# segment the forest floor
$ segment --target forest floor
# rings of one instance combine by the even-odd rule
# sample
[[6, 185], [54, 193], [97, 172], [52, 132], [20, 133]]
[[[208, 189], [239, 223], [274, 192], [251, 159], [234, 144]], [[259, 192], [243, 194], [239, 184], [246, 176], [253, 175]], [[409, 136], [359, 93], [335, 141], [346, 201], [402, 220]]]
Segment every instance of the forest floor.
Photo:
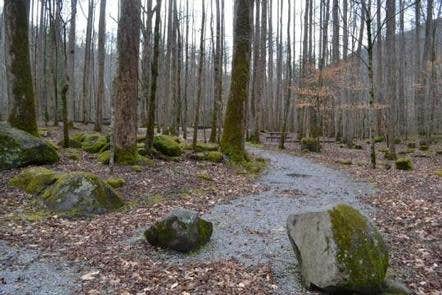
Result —
[[[302, 153], [298, 144], [288, 145], [287, 152], [310, 159], [318, 163], [347, 172], [355, 178], [373, 184], [377, 192], [372, 196], [367, 197], [361, 196], [362, 202], [375, 208], [372, 218], [385, 237], [391, 250], [391, 263], [396, 275], [412, 290], [417, 294], [442, 294], [442, 178], [436, 175], [436, 171], [441, 171], [442, 167], [442, 143], [430, 146], [430, 150], [425, 152], [418, 150], [406, 156], [412, 159], [414, 167], [413, 171], [402, 171], [395, 169], [394, 162], [385, 160], [382, 151], [386, 149], [385, 143], [379, 143], [377, 147], [378, 170], [369, 168], [369, 145], [362, 144], [364, 150], [349, 149], [337, 144], [323, 144], [321, 153]], [[406, 144], [401, 144], [396, 146], [398, 152], [407, 150]]]
[[[287, 215], [339, 202], [347, 202], [360, 208], [374, 219], [392, 249], [392, 264], [399, 277], [418, 294], [440, 294], [441, 258], [440, 208], [442, 195], [441, 180], [433, 173], [441, 167], [441, 157], [432, 155], [428, 158], [413, 158], [416, 170], [408, 172], [380, 169], [372, 171], [362, 163], [368, 159], [367, 152], [340, 148], [336, 145], [326, 145], [322, 154], [301, 154], [309, 160], [279, 152], [251, 148], [252, 152], [270, 160], [267, 172], [257, 179], [225, 164], [217, 164], [185, 160], [178, 162], [155, 161], [155, 165], [137, 172], [129, 167], [115, 167], [114, 175], [126, 179], [126, 185], [119, 190], [129, 204], [123, 210], [89, 219], [73, 220], [63, 219], [34, 207], [33, 197], [8, 186], [8, 181], [18, 170], [0, 172], [0, 294], [26, 293], [45, 294], [87, 293], [152, 294], [262, 294], [281, 293], [306, 294], [297, 281], [296, 261], [287, 239], [284, 227]], [[142, 230], [178, 206], [198, 210], [215, 223], [215, 231], [211, 243], [200, 252], [185, 256], [156, 249], [141, 239]], [[49, 168], [61, 171], [90, 171], [106, 179], [111, 174], [105, 166], [99, 164], [94, 155], [83, 153], [79, 161], [69, 160], [61, 149], [62, 160]], [[50, 129], [48, 136], [55, 141], [60, 138], [59, 131]], [[335, 164], [336, 159], [352, 159], [354, 165]], [[287, 151], [299, 156], [298, 147], [294, 146]], [[364, 181], [377, 186], [375, 190]], [[348, 174], [361, 181], [353, 180]]]

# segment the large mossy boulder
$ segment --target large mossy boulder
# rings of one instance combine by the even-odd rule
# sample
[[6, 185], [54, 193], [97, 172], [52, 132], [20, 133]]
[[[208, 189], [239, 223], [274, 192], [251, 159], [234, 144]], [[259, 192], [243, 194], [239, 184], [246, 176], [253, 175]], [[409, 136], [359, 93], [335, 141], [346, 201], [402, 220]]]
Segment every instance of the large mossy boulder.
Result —
[[55, 163], [60, 159], [55, 149], [48, 143], [41, 139], [23, 131], [9, 126], [8, 124], [0, 123], [0, 170], [10, 169], [20, 167], [31, 165], [38, 165]]
[[371, 224], [368, 219], [357, 210], [347, 205], [342, 204], [325, 211], [293, 215], [289, 216], [287, 223], [288, 235], [300, 263], [303, 280], [307, 288], [312, 289], [318, 288], [324, 291], [339, 294], [375, 294], [381, 291], [384, 281], [389, 262], [388, 252], [380, 234]]
[[64, 174], [59, 176], [56, 182], [42, 193], [43, 200], [47, 207], [63, 216], [72, 217], [88, 216], [92, 215], [105, 213], [122, 207], [124, 203], [120, 196], [114, 191], [112, 187], [93, 174], [81, 172], [76, 172]]
[[156, 223], [146, 230], [144, 234], [147, 241], [151, 244], [158, 247], [184, 252], [188, 252], [199, 249], [209, 241], [212, 234], [213, 228], [212, 223], [200, 218], [196, 212], [180, 208], [175, 210], [168, 216], [162, 220]]
[[54, 183], [59, 178], [59, 173], [49, 169], [41, 167], [33, 167], [35, 168], [30, 168], [23, 171], [9, 181], [9, 185], [14, 187], [19, 188], [31, 194], [38, 194], [44, 191], [48, 187]]
[[171, 157], [175, 157], [180, 156], [183, 152], [183, 145], [180, 141], [179, 138], [171, 136], [165, 135], [157, 135], [159, 136], [155, 136], [154, 140], [153, 145], [156, 150], [164, 155]]

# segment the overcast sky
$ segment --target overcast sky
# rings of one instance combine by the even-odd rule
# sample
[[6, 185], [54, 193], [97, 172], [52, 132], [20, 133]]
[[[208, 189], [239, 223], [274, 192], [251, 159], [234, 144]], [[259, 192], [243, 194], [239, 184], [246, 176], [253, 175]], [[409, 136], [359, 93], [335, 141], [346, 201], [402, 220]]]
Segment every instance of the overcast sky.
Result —
[[[88, 12], [88, 0], [78, 0], [77, 19], [77, 39], [79, 43], [83, 42], [86, 29], [86, 20]], [[117, 26], [119, 0], [107, 0], [107, 7], [106, 11], [107, 21], [107, 33], [116, 36]], [[178, 0], [178, 8], [185, 13], [185, 6], [188, 1], [190, 5], [189, 12], [194, 13], [195, 19], [195, 33], [197, 36], [200, 29], [200, 23], [202, 0]], [[303, 5], [304, 1], [300, 0], [290, 0], [292, 6], [295, 5], [296, 13], [296, 49], [297, 55], [299, 55], [301, 46], [302, 31], [300, 26], [303, 13]], [[225, 11], [226, 41], [229, 46], [232, 42], [233, 12], [234, 0], [225, 0]], [[206, 0], [207, 21], [206, 28], [206, 32], [207, 40], [210, 36], [210, 13], [212, 0]], [[286, 37], [287, 12], [288, 14], [287, 6], [288, 0], [283, 0], [284, 9], [282, 18], [284, 29], [283, 34], [285, 40]], [[273, 29], [276, 37], [276, 28], [278, 19], [277, 14], [277, 0], [273, 0]], [[63, 0], [63, 14], [65, 19], [70, 19], [70, 0]], [[98, 32], [98, 24], [100, 0], [93, 0], [95, 3], [95, 15], [94, 19], [95, 23], [94, 28]], [[413, 8], [407, 10], [406, 15], [407, 20], [413, 20]], [[36, 21], [39, 10], [38, 6], [34, 4], [34, 21]], [[164, 12], [168, 0], [163, 0], [162, 16], [164, 21]], [[319, 40], [318, 26], [316, 26], [316, 34], [315, 41]], [[316, 6], [316, 18], [319, 18], [319, 8]], [[2, 9], [4, 0], [0, 0], [0, 8]], [[293, 14], [291, 28], [293, 34]], [[40, 0], [34, 0], [33, 3], [40, 3]], [[147, 0], [141, 0], [143, 4]], [[154, 6], [156, 1], [153, 1]], [[313, 21], [318, 22], [318, 19]]]

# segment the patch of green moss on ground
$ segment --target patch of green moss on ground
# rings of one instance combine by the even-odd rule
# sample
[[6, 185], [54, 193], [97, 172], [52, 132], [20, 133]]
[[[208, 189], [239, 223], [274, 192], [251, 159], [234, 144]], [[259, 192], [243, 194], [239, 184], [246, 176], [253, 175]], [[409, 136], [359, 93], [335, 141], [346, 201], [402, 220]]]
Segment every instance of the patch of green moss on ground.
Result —
[[12, 178], [9, 183], [11, 186], [19, 188], [31, 194], [38, 194], [44, 191], [47, 187], [51, 185], [59, 178], [61, 174], [43, 167], [37, 167], [31, 168], [25, 170], [18, 175]]
[[347, 277], [347, 285], [343, 287], [353, 290], [373, 290], [380, 289], [384, 281], [386, 272], [389, 264], [388, 259], [388, 253], [381, 236], [375, 229], [370, 227], [366, 218], [355, 209], [347, 205], [338, 205], [329, 212], [331, 220], [333, 234], [337, 247], [337, 259], [343, 270], [345, 270]]
[[406, 158], [401, 158], [397, 160], [396, 159], [395, 166], [396, 164], [396, 169], [400, 170], [404, 170], [408, 171], [409, 170], [413, 170], [413, 164], [411, 160], [412, 159]]
[[98, 159], [99, 162], [105, 165], [109, 164], [111, 156], [111, 151], [107, 150], [108, 151], [105, 151], [99, 154], [97, 159]]
[[352, 160], [348, 159], [339, 159], [341, 160], [337, 160], [337, 164], [338, 163], [342, 165], [352, 165]]
[[126, 182], [123, 178], [115, 177], [111, 177], [107, 179], [106, 182], [108, 184], [112, 187], [115, 188], [119, 188], [125, 185], [126, 183]]
[[81, 156], [81, 151], [77, 149], [73, 148], [66, 148], [68, 149], [64, 149], [64, 153], [68, 159], [70, 159], [76, 161], [80, 160]]
[[197, 176], [200, 179], [207, 181], [213, 181], [213, 178], [206, 172], [200, 172], [202, 173], [198, 173]]
[[146, 165], [150, 166], [154, 164], [152, 160], [140, 155], [138, 152], [137, 145], [135, 144], [130, 148], [124, 149], [120, 149], [116, 148], [115, 151], [115, 162], [121, 165], [136, 166], [142, 166]]
[[265, 170], [267, 166], [267, 162], [265, 159], [257, 157], [253, 157], [251, 158], [247, 158], [247, 159], [240, 162], [236, 162], [230, 161], [229, 163], [234, 167], [240, 169], [240, 173], [241, 172], [245, 174], [250, 174], [254, 176], [256, 176], [260, 174]]
[[159, 135], [154, 137], [153, 146], [156, 150], [164, 155], [171, 157], [175, 157], [179, 156], [183, 153], [184, 147], [179, 138], [173, 136], [163, 135]]

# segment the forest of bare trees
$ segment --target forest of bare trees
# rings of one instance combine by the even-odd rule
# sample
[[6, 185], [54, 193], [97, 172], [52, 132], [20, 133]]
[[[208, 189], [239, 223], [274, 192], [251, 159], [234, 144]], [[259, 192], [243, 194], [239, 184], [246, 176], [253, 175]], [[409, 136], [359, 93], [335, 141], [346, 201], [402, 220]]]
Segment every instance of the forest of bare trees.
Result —
[[[260, 132], [267, 131], [297, 134], [298, 138], [336, 138], [351, 146], [354, 140], [384, 136], [390, 144], [390, 149], [394, 154], [394, 139], [418, 136], [428, 138], [440, 132], [442, 123], [440, 93], [441, 3], [432, 1], [369, 1], [307, 0], [301, 5], [282, 0], [258, 0], [253, 2], [250, 15], [252, 30], [249, 40], [251, 46], [247, 96], [244, 102], [244, 136], [255, 143], [260, 141]], [[117, 62], [125, 59], [130, 49], [119, 53], [118, 37], [112, 32], [106, 31], [106, 22], [116, 22], [106, 11], [106, 1], [87, 1], [35, 0], [29, 3], [28, 12], [29, 58], [38, 120], [52, 125], [63, 121], [63, 103], [67, 106], [67, 121], [94, 124], [97, 131], [114, 120], [117, 140], [120, 121], [137, 118], [137, 126], [155, 126], [163, 132], [188, 137], [188, 127], [207, 128], [207, 141], [220, 141], [233, 76], [231, 63], [234, 59], [234, 32], [226, 32], [225, 7], [232, 4], [221, 0], [204, 1], [197, 6], [195, 2], [172, 0], [158, 2], [150, 0], [142, 1], [136, 22], [140, 22], [140, 27], [131, 38], [140, 39], [140, 53], [133, 62], [137, 69], [132, 79], [137, 79], [137, 90], [132, 89], [130, 101], [123, 107], [118, 98], [118, 76], [128, 76]], [[2, 119], [13, 116], [17, 106], [7, 91], [8, 86], [2, 78], [1, 91]], [[2, 44], [8, 35], [8, 21], [2, 27]], [[85, 31], [80, 33], [76, 26], [78, 20], [85, 24]], [[2, 46], [1, 57], [7, 66], [8, 55]], [[9, 75], [8, 67], [2, 67], [2, 77]], [[156, 44], [158, 48], [158, 62], [154, 61]], [[158, 24], [158, 32], [154, 32], [154, 24]], [[124, 107], [125, 120], [120, 115]], [[284, 146], [284, 135], [279, 145]]]
[[[254, 0], [250, 17], [252, 23], [249, 84], [244, 113], [247, 139], [258, 143], [261, 131], [296, 133], [299, 138], [335, 138], [351, 145], [354, 140], [385, 135], [393, 152], [394, 139], [418, 135], [427, 139], [440, 132], [442, 123], [440, 93], [441, 3], [432, 1], [369, 1], [307, 0], [301, 5], [282, 0]], [[130, 106], [137, 115], [137, 125], [144, 126], [150, 121], [163, 132], [188, 136], [188, 127], [210, 128], [206, 138], [212, 142], [220, 140], [233, 72], [230, 64], [234, 46], [225, 25], [225, 6], [232, 4], [221, 0], [205, 1], [200, 7], [194, 2], [171, 0], [157, 3], [153, 0], [140, 2], [140, 53], [134, 61], [137, 65], [137, 90], [132, 92]], [[36, 0], [29, 3], [29, 49], [33, 87], [35, 91], [37, 119], [48, 124], [56, 124], [63, 119], [63, 89], [67, 86], [67, 117], [69, 121], [95, 124], [95, 130], [101, 130], [103, 124], [111, 124], [112, 109], [115, 109], [115, 127], [120, 124], [119, 98], [114, 108], [110, 104], [119, 95], [114, 81], [120, 71], [117, 38], [112, 32], [106, 31], [106, 22], [116, 22], [106, 14], [106, 1], [84, 1]], [[7, 86], [3, 81], [1, 89], [2, 97], [2, 115], [4, 119], [14, 112], [14, 100], [8, 99]], [[158, 36], [158, 69], [153, 71], [154, 45]], [[162, 17], [158, 34], [153, 32], [155, 19]], [[78, 32], [76, 25], [78, 19], [85, 24], [85, 32]], [[2, 28], [3, 36], [8, 36], [8, 22]], [[156, 86], [152, 88], [154, 72], [158, 72]], [[8, 59], [2, 46], [2, 60]], [[2, 77], [7, 75], [6, 67], [2, 67]], [[78, 15], [79, 4], [83, 14]]]
[[0, 0], [0, 294], [312, 294], [442, 294], [440, 257], [442, 188], [442, 0]]

